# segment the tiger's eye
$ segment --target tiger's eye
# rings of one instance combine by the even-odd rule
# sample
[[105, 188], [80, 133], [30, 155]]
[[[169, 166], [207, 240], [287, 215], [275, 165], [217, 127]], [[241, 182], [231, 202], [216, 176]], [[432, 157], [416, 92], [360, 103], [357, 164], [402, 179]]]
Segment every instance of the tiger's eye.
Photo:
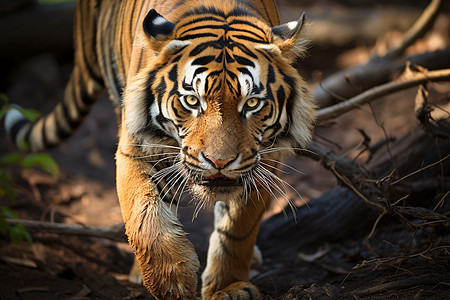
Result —
[[197, 106], [199, 102], [198, 98], [192, 95], [188, 95], [190, 96], [187, 96], [185, 100], [188, 105], [191, 106]]
[[257, 106], [259, 102], [259, 99], [257, 98], [251, 98], [249, 99], [248, 99], [246, 103], [249, 108], [253, 108]]

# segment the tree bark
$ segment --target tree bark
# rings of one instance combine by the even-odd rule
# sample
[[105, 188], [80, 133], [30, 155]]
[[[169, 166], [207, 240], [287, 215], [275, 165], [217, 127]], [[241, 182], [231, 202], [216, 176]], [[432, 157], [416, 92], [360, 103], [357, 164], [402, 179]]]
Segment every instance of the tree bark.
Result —
[[[379, 214], [373, 207], [368, 205], [352, 191], [346, 187], [338, 186], [325, 193], [320, 197], [309, 202], [307, 206], [302, 206], [298, 208], [296, 221], [292, 215], [287, 218], [281, 213], [273, 216], [263, 222], [261, 226], [258, 244], [264, 255], [291, 258], [295, 258], [299, 250], [320, 245], [326, 242], [337, 242], [353, 237], [367, 236]], [[450, 174], [450, 159], [446, 159], [428, 168], [423, 167], [437, 162], [450, 153], [450, 144], [445, 141], [439, 141], [417, 128], [391, 145], [392, 159], [387, 151], [383, 151], [367, 165], [368, 174], [372, 174], [374, 180], [390, 175], [395, 167], [399, 179], [418, 170], [423, 169], [397, 185], [411, 186], [425, 178], [439, 178], [443, 179]], [[436, 194], [442, 188], [448, 189], [448, 182], [437, 185], [426, 185], [419, 189], [411, 189], [407, 191], [410, 195], [409, 201], [425, 207], [433, 201]]]

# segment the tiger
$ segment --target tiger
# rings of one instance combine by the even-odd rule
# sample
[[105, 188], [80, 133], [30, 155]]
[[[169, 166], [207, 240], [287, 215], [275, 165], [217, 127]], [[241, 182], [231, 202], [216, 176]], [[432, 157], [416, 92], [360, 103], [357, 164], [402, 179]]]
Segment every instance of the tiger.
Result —
[[[281, 24], [277, 6], [273, 0], [127, 0], [78, 0], [76, 5], [74, 32], [75, 51], [74, 66], [62, 100], [52, 112], [32, 124], [13, 109], [6, 116], [5, 127], [17, 147], [30, 151], [40, 151], [59, 144], [76, 130], [105, 89], [113, 103], [118, 122], [118, 144], [116, 154], [116, 187], [127, 237], [139, 264], [144, 286], [157, 299], [195, 299], [200, 291], [202, 299], [260, 299], [261, 295], [257, 287], [249, 281], [249, 273], [260, 223], [265, 210], [276, 193], [280, 192], [281, 179], [276, 175], [281, 160], [300, 149], [305, 149], [312, 138], [315, 119], [315, 105], [306, 82], [299, 74], [294, 62], [306, 54], [308, 46], [307, 26], [304, 13], [295, 21]], [[214, 228], [210, 236], [206, 266], [201, 276], [202, 287], [197, 292], [197, 273], [200, 267], [197, 253], [177, 217], [177, 205], [183, 191], [188, 191], [200, 208], [209, 204], [214, 205]]]

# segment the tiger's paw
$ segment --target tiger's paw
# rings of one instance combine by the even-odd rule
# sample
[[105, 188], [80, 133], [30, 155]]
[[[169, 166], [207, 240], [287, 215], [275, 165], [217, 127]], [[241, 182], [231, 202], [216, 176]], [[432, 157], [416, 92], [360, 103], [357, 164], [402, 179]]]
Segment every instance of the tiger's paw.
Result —
[[257, 300], [262, 299], [257, 287], [250, 283], [246, 282], [236, 282], [231, 284], [225, 288], [209, 296], [206, 296], [205, 299], [210, 300], [222, 300], [220, 299], [227, 300], [245, 300], [249, 299], [253, 300]]

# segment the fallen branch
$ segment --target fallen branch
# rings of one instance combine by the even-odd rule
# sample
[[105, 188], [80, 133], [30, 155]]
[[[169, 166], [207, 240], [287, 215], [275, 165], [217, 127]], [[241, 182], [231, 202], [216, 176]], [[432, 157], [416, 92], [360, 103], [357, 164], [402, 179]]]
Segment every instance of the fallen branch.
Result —
[[405, 72], [397, 80], [372, 88], [348, 100], [323, 109], [319, 109], [317, 112], [318, 119], [322, 121], [327, 119], [334, 118], [361, 106], [362, 105], [381, 97], [392, 93], [429, 82], [437, 82], [450, 80], [450, 69], [446, 69], [422, 72], [414, 72], [407, 66]]
[[441, 9], [443, 5], [443, 1], [439, 0], [432, 0], [417, 20], [404, 35], [402, 40], [400, 44], [396, 47], [388, 52], [384, 57], [384, 58], [389, 60], [397, 57], [403, 54], [407, 47], [411, 46], [418, 38], [422, 37], [433, 24]]
[[385, 212], [385, 208], [383, 206], [376, 202], [379, 198], [383, 198], [383, 196], [375, 181], [367, 180], [371, 177], [364, 171], [353, 161], [337, 155], [321, 147], [316, 142], [310, 146], [309, 150], [301, 154], [317, 161], [320, 161], [323, 166], [332, 172], [339, 182], [351, 190], [356, 195], [364, 201], [367, 205], [381, 213]]
[[[426, 67], [427, 69], [446, 68], [450, 68], [450, 62], [449, 53], [440, 53], [445, 55], [437, 60], [429, 56], [417, 56], [405, 58], [399, 58], [406, 48], [411, 45], [430, 28], [439, 12], [442, 5], [442, 0], [433, 0], [414, 24], [405, 34], [401, 43], [382, 57], [375, 56], [370, 59], [367, 64], [356, 66], [339, 72], [323, 80], [318, 88], [314, 90], [313, 95], [320, 107], [326, 107], [342, 100], [351, 98], [360, 93], [377, 85], [383, 84], [391, 77], [392, 73], [398, 71], [408, 61]], [[445, 52], [449, 52], [446, 48]]]
[[48, 222], [36, 221], [24, 220], [10, 219], [6, 219], [9, 225], [14, 225], [21, 224], [25, 227], [27, 231], [33, 232], [46, 233], [52, 233], [66, 235], [88, 236], [93, 237], [103, 238], [119, 242], [127, 242], [127, 239], [125, 235], [124, 228], [123, 224], [119, 224], [111, 226], [105, 227], [93, 227], [75, 224], [68, 224]]
[[448, 272], [444, 272], [440, 274], [433, 274], [421, 275], [413, 277], [408, 277], [382, 284], [377, 285], [369, 288], [358, 289], [352, 292], [354, 294], [358, 296], [368, 295], [388, 290], [390, 290], [410, 288], [414, 286], [432, 286], [437, 284], [441, 282], [445, 282], [448, 278], [449, 275]]

